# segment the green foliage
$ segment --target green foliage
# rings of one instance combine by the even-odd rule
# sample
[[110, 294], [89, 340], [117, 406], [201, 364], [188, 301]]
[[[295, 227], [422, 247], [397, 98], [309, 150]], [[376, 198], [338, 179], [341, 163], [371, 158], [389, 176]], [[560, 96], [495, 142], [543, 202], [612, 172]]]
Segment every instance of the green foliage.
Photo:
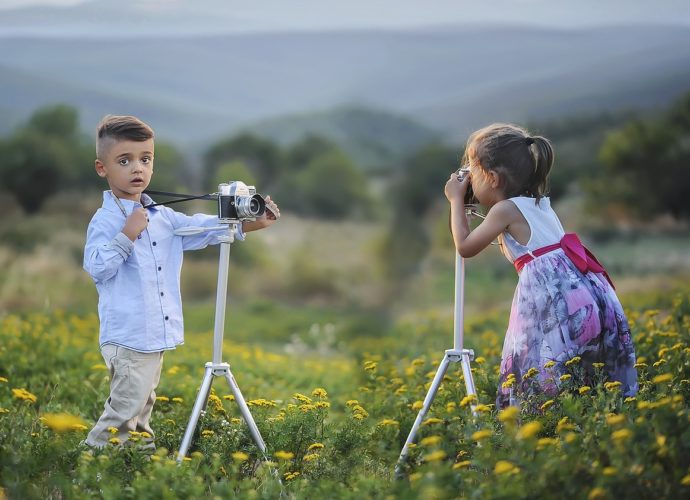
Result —
[[211, 146], [204, 156], [204, 185], [212, 184], [218, 177], [217, 172], [221, 165], [236, 161], [241, 161], [245, 163], [256, 179], [262, 190], [271, 186], [280, 167], [281, 155], [280, 149], [272, 142], [249, 133], [243, 133], [220, 141]]
[[601, 160], [605, 167], [604, 174], [588, 186], [593, 201], [615, 208], [620, 207], [643, 219], [651, 219], [663, 214], [671, 214], [674, 218], [687, 220], [690, 216], [690, 184], [686, 181], [690, 175], [690, 93], [677, 102], [667, 113], [656, 119], [632, 121], [621, 129], [609, 135], [600, 153]]
[[[97, 324], [96, 316], [74, 316], [58, 311], [48, 314], [6, 315], [0, 321], [0, 493], [7, 498], [200, 498], [208, 496], [266, 498], [349, 498], [392, 496], [406, 498], [629, 498], [685, 498], [690, 492], [690, 302], [687, 287], [676, 291], [640, 296], [639, 308], [627, 311], [636, 345], [640, 391], [636, 397], [624, 398], [616, 384], [601, 378], [583, 387], [578, 361], [569, 364], [571, 378], [563, 382], [556, 397], [533, 396], [521, 409], [498, 411], [493, 407], [501, 349], [496, 327], [505, 317], [472, 317], [466, 328], [477, 357], [471, 364], [478, 395], [475, 418], [472, 414], [460, 366], [453, 362], [418, 433], [399, 480], [392, 479], [396, 461], [443, 353], [430, 339], [447, 339], [451, 320], [421, 315], [352, 351], [352, 355], [287, 355], [229, 341], [224, 349], [267, 447], [267, 462], [254, 443], [228, 388], [217, 380], [187, 458], [179, 465], [174, 462], [201, 378], [205, 353], [198, 339], [189, 337], [186, 346], [167, 354], [152, 423], [158, 448], [152, 456], [138, 449], [141, 436], [133, 432], [128, 441], [91, 452], [79, 444], [99, 413], [108, 390], [107, 372], [92, 340]], [[268, 316], [273, 305], [258, 303], [256, 313]], [[662, 309], [649, 309], [648, 303], [661, 304]]]
[[155, 143], [155, 149], [154, 172], [150, 188], [154, 190], [167, 191], [176, 191], [181, 188], [185, 193], [193, 182], [185, 157], [171, 144], [157, 139]]

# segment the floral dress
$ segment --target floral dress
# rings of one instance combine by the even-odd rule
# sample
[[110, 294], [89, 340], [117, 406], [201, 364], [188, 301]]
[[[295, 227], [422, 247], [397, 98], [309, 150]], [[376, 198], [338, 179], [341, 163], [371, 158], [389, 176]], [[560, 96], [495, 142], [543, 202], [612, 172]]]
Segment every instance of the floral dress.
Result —
[[[502, 354], [496, 405], [500, 408], [519, 403], [526, 396], [537, 393], [555, 394], [562, 382], [561, 378], [566, 372], [566, 363], [578, 365], [569, 371], [577, 370], [585, 385], [595, 384], [600, 376], [607, 380], [620, 382], [623, 395], [630, 396], [636, 394], [638, 389], [634, 347], [628, 322], [614, 289], [603, 274], [590, 271], [581, 272], [561, 248], [536, 257], [522, 267], [514, 296]], [[500, 237], [504, 252], [510, 260], [562, 239], [563, 230], [546, 197], [537, 204], [533, 198], [512, 199], [528, 221], [532, 234], [527, 245], [521, 245], [506, 233]]]

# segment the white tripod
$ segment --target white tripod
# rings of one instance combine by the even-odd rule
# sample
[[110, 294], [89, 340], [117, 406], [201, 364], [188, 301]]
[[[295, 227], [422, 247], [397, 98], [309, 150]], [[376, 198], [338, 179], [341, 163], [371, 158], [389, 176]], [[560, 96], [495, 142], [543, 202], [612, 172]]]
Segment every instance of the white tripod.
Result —
[[212, 384], [215, 377], [222, 376], [227, 380], [244, 420], [247, 424], [254, 441], [266, 459], [266, 446], [237, 384], [230, 370], [229, 364], [221, 361], [224, 329], [230, 247], [234, 240], [234, 236], [238, 222], [232, 222], [227, 226], [204, 228], [191, 227], [176, 231], [177, 235], [189, 235], [212, 230], [227, 228], [228, 234], [221, 237], [215, 320], [213, 352], [213, 361], [205, 363], [205, 372], [180, 448], [177, 458], [178, 463], [182, 462], [190, 446], [201, 413], [206, 407]]
[[[424, 400], [423, 405], [417, 416], [404, 445], [395, 468], [395, 477], [400, 477], [408, 454], [410, 445], [414, 442], [417, 432], [433, 401], [440, 385], [448, 369], [450, 363], [461, 362], [467, 394], [477, 396], [470, 364], [474, 357], [474, 350], [463, 348], [464, 324], [464, 278], [465, 272], [464, 259], [456, 251], [455, 268], [454, 336], [454, 348], [446, 350]], [[468, 220], [472, 214], [484, 218], [481, 214], [476, 212], [473, 205], [466, 205], [465, 209]], [[476, 404], [471, 403], [472, 415], [476, 416]]]

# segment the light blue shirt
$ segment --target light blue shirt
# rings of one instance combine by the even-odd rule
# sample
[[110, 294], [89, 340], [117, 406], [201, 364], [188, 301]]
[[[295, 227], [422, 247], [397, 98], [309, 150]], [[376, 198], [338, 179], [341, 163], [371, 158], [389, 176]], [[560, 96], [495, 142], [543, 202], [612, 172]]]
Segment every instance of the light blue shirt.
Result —
[[[143, 204], [127, 200], [119, 200], [109, 191], [105, 191], [102, 206], [94, 215], [88, 226], [83, 266], [95, 282], [99, 295], [100, 345], [115, 344], [141, 352], [154, 352], [172, 349], [184, 342], [184, 333], [180, 286], [180, 277], [184, 251], [200, 249], [212, 244], [218, 244], [222, 235], [228, 235], [230, 225], [222, 225], [223, 229], [209, 231], [190, 236], [180, 236], [173, 234], [176, 229], [199, 226], [208, 227], [220, 226], [217, 216], [202, 214], [188, 216], [163, 206], [147, 208], [149, 224], [134, 243], [122, 233], [126, 217]], [[239, 223], [234, 238], [240, 240], [245, 239]], [[151, 198], [144, 194], [141, 199], [146, 204], [152, 203]]]

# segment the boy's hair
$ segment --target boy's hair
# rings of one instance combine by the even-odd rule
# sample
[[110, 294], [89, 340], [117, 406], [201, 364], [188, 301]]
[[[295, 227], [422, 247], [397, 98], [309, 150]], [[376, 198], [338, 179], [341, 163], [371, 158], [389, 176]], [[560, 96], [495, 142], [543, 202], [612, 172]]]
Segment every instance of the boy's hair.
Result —
[[153, 129], [148, 125], [139, 119], [133, 116], [126, 116], [106, 115], [97, 126], [96, 154], [97, 158], [101, 158], [112, 141], [128, 140], [142, 142], [153, 138], [154, 134]]
[[539, 136], [532, 136], [523, 128], [510, 124], [496, 123], [478, 130], [471, 134], [466, 145], [463, 163], [477, 165], [485, 171], [493, 171], [497, 172], [505, 184], [504, 189], [506, 197], [511, 197], [523, 195], [539, 199], [544, 196], [548, 188], [548, 178], [554, 159], [554, 152], [551, 144], [546, 138]]

